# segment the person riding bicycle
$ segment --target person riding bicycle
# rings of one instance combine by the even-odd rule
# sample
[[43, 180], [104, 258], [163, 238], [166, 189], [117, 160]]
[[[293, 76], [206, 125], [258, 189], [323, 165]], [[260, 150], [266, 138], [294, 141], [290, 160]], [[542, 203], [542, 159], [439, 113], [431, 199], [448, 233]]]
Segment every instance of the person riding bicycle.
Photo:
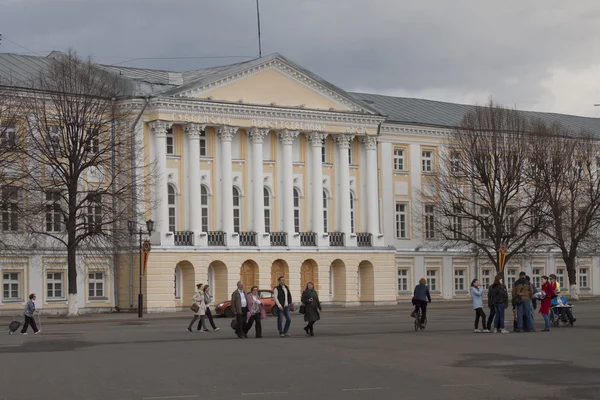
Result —
[[426, 316], [427, 303], [431, 303], [431, 298], [429, 289], [426, 283], [426, 278], [421, 278], [418, 285], [415, 287], [414, 294], [412, 299], [412, 303], [415, 307], [414, 311], [410, 314], [413, 319], [420, 307], [421, 310], [421, 325], [425, 324]]

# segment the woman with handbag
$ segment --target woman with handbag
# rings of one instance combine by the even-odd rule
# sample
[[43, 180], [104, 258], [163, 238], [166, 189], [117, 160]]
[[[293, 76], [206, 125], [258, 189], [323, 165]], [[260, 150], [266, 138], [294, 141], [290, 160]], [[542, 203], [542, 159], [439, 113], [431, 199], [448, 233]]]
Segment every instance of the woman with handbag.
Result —
[[[205, 285], [203, 289], [205, 305], [205, 314], [214, 332], [221, 330], [215, 325], [211, 311], [209, 306], [212, 301], [212, 297], [209, 290], [209, 285]], [[206, 319], [203, 319], [202, 328], [205, 333], [209, 331], [206, 326]], [[200, 324], [197, 329], [200, 330]]]
[[304, 312], [304, 321], [309, 323], [307, 325], [304, 329], [307, 335], [314, 336], [314, 323], [320, 319], [319, 311], [323, 311], [318, 297], [318, 293], [314, 290], [314, 286], [312, 282], [309, 282], [306, 287], [305, 291], [303, 292], [301, 300], [302, 304], [300, 311], [301, 313]]
[[192, 327], [196, 320], [200, 317], [200, 321], [198, 327], [200, 331], [200, 327], [203, 323], [205, 316], [206, 305], [205, 304], [204, 294], [202, 290], [202, 284], [197, 284], [197, 290], [193, 297], [193, 303], [190, 309], [194, 312], [194, 316], [187, 329], [188, 332], [192, 333]]
[[550, 310], [552, 298], [555, 292], [555, 290], [549, 281], [548, 276], [542, 276], [542, 285], [541, 292], [538, 292], [538, 297], [541, 301], [540, 309], [539, 311], [542, 315], [544, 320], [545, 326], [542, 332], [546, 332], [550, 331]]
[[265, 306], [262, 302], [258, 293], [258, 286], [253, 286], [250, 293], [247, 295], [248, 303], [247, 321], [246, 325], [244, 329], [244, 335], [245, 337], [252, 327], [253, 323], [255, 323], [255, 338], [262, 338], [262, 329], [261, 320], [266, 319], [267, 317]]

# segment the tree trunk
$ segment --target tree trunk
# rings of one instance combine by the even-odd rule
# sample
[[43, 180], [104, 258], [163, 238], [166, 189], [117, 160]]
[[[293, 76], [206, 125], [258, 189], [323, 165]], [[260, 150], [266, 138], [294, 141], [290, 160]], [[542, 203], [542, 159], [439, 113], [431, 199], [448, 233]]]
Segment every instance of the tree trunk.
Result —
[[576, 281], [576, 268], [575, 261], [574, 259], [567, 263], [566, 262], [568, 275], [569, 291], [570, 297], [575, 300], [579, 300], [579, 294]]
[[69, 190], [69, 215], [67, 221], [67, 233], [68, 237], [67, 242], [67, 253], [68, 275], [68, 316], [78, 315], [77, 294], [77, 247], [76, 243], [77, 237], [77, 225], [76, 214], [77, 188], [70, 187]]

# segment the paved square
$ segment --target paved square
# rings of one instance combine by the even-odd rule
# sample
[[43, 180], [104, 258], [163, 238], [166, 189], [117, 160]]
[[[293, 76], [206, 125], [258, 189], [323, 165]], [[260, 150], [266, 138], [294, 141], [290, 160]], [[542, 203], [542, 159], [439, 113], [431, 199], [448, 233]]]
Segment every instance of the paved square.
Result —
[[[0, 400], [33, 399], [163, 400], [176, 399], [372, 399], [600, 399], [600, 318], [600, 302], [584, 301], [576, 304], [575, 315], [578, 319], [575, 328], [558, 328], [549, 333], [539, 332], [543, 320], [536, 313], [537, 333], [499, 335], [472, 333], [474, 314], [469, 303], [433, 303], [429, 310], [429, 325], [424, 332], [414, 332], [408, 305], [371, 310], [326, 309], [315, 328], [315, 337], [305, 337], [301, 316], [295, 313], [290, 338], [282, 339], [277, 336], [275, 317], [264, 321], [264, 339], [237, 339], [229, 327], [229, 319], [217, 319], [221, 332], [191, 334], [185, 331], [191, 314], [151, 315], [140, 321], [133, 315], [86, 317], [77, 323], [64, 324], [62, 320], [42, 318], [44, 334], [40, 336], [0, 335]], [[511, 312], [507, 312], [508, 323], [512, 324]]]

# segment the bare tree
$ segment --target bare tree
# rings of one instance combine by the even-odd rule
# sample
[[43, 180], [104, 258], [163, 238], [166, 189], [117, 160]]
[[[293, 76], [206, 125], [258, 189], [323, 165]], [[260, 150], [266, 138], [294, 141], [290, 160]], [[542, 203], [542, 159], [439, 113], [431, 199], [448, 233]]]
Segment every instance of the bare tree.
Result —
[[528, 122], [520, 112], [500, 107], [491, 102], [486, 107], [477, 107], [466, 115], [459, 126], [449, 134], [447, 147], [440, 154], [439, 171], [435, 179], [439, 195], [429, 207], [435, 207], [437, 216], [435, 231], [447, 245], [464, 246], [467, 250], [485, 255], [500, 273], [498, 251], [503, 244], [507, 247], [506, 262], [516, 255], [526, 251], [531, 240], [539, 231], [539, 219], [534, 212], [540, 201], [540, 194], [526, 173], [528, 156], [527, 144]]
[[573, 133], [559, 124], [547, 125], [538, 121], [535, 125], [535, 134], [531, 136], [530, 146], [532, 167], [531, 172], [543, 199], [542, 214], [544, 222], [543, 233], [553, 245], [557, 246], [567, 269], [571, 296], [578, 299], [577, 284], [577, 259], [580, 252], [594, 250], [597, 242], [600, 220], [600, 142], [587, 132]]
[[78, 256], [83, 253], [111, 254], [115, 242], [129, 243], [126, 221], [131, 218], [131, 202], [144, 201], [136, 198], [140, 193], [132, 188], [146, 185], [153, 174], [153, 168], [142, 160], [132, 160], [130, 156], [131, 141], [128, 126], [133, 111], [132, 102], [123, 97], [123, 85], [117, 76], [102, 71], [89, 59], [84, 61], [73, 51], [52, 60], [51, 65], [34, 82], [34, 88], [23, 100], [21, 104], [26, 113], [25, 135], [26, 143], [23, 150], [27, 164], [27, 184], [23, 196], [27, 197], [26, 230], [36, 237], [38, 248], [55, 249], [66, 254], [68, 269], [68, 293], [69, 315], [77, 314]]

